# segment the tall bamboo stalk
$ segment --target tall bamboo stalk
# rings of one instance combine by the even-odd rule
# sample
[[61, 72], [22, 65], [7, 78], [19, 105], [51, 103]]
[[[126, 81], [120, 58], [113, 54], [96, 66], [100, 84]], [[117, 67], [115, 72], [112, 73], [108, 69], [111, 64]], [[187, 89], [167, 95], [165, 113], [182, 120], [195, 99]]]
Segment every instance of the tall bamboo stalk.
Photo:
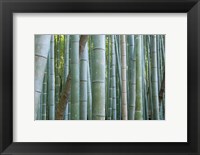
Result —
[[48, 54], [50, 46], [50, 35], [35, 35], [35, 101], [34, 105], [35, 109], [35, 119], [37, 119], [37, 115], [38, 107], [40, 103], [40, 97], [42, 90], [42, 85], [44, 74], [45, 69], [46, 67]]
[[[70, 88], [69, 99], [67, 100], [68, 112], [68, 120], [71, 120], [71, 85]], [[71, 62], [72, 48], [72, 43], [70, 38], [71, 38], [69, 35], [69, 72], [70, 74], [71, 66]], [[69, 77], [69, 74], [68, 75]], [[66, 80], [67, 82], [67, 79]]]
[[147, 88], [146, 84], [147, 86], [146, 78], [147, 80], [146, 76], [147, 78], [146, 63], [146, 35], [143, 35], [142, 39], [144, 40], [142, 40], [143, 46], [142, 44], [143, 49], [142, 47], [143, 58], [142, 62], [143, 70], [143, 104], [144, 102], [143, 107], [144, 107], [143, 110], [144, 108], [143, 112], [144, 116], [143, 116], [145, 120], [148, 120], [149, 119], [148, 112], [148, 104], [147, 93], [147, 89], [145, 88]]
[[136, 104], [135, 119], [138, 120], [143, 120], [143, 103], [142, 86], [143, 81], [142, 78], [142, 35], [137, 35], [136, 40], [136, 47], [137, 45], [136, 52]]
[[136, 53], [134, 49], [135, 48], [134, 43], [134, 35], [130, 35], [128, 36], [129, 52], [130, 65], [129, 70], [130, 77], [129, 84], [129, 99], [130, 97], [129, 101], [129, 105], [128, 118], [130, 120], [134, 120], [135, 116], [135, 109], [136, 93], [136, 56], [135, 52]]
[[47, 67], [46, 67], [44, 75], [43, 84], [43, 93], [42, 91], [43, 96], [42, 99], [43, 97], [42, 102], [42, 120], [46, 120], [46, 109], [47, 105], [46, 107], [47, 103]]
[[[62, 120], [64, 118], [64, 114], [67, 102], [69, 100], [70, 96], [70, 89], [73, 93], [74, 90], [75, 92], [75, 88], [73, 88], [73, 92], [71, 89], [72, 82], [76, 84], [73, 86], [77, 86], [77, 85], [76, 80], [73, 81], [72, 80], [72, 76], [76, 75], [73, 78], [73, 79], [76, 79], [77, 77], [77, 75], [75, 74], [77, 71], [76, 66], [77, 65], [71, 64], [74, 65], [70, 68], [72, 68], [72, 71], [69, 73], [63, 89], [60, 98], [60, 100], [57, 106], [56, 113], [56, 119], [58, 120]], [[80, 55], [83, 51], [86, 43], [88, 39], [88, 35], [81, 35], [80, 40], [78, 43], [79, 46], [77, 47], [77, 41], [78, 39], [79, 41], [79, 36], [77, 40], [75, 36], [71, 39], [72, 43], [72, 57], [74, 58], [74, 53], [77, 54], [73, 51], [76, 51], [77, 48], [79, 49], [79, 53]], [[77, 61], [72, 61], [73, 59], [71, 59], [71, 61], [72, 63], [76, 62], [80, 62], [76, 59], [75, 60]], [[73, 70], [74, 67], [76, 70]], [[73, 102], [76, 103], [80, 103], [78, 102]], [[79, 75], [78, 73], [78, 77], [80, 76]], [[79, 77], [78, 81], [79, 84]], [[78, 89], [78, 93], [79, 94], [79, 91]], [[78, 58], [79, 60], [79, 55]], [[75, 95], [77, 96], [77, 94]], [[80, 96], [78, 95], [78, 97]], [[78, 99], [79, 101], [79, 97]], [[74, 112], [73, 114], [75, 114]], [[79, 64], [78, 65], [79, 67]], [[78, 72], [79, 73], [79, 71]]]
[[116, 109], [117, 111], [116, 102], [116, 61], [115, 48], [114, 35], [111, 36], [112, 53], [112, 60], [111, 65], [112, 69], [111, 67], [111, 73], [112, 80], [111, 82], [112, 92], [111, 96], [112, 94], [112, 119], [115, 120], [117, 119], [117, 113]]
[[92, 120], [92, 99], [91, 84], [90, 73], [89, 64], [89, 60], [87, 66], [88, 66], [87, 73], [87, 78], [88, 78], [87, 82], [88, 80], [87, 85], [88, 96], [87, 100], [88, 104], [87, 105], [87, 111], [88, 117], [87, 115], [88, 119], [88, 120]]
[[117, 81], [118, 87], [118, 93], [117, 98], [118, 96], [117, 105], [117, 114], [118, 112], [117, 117], [118, 118], [116, 119], [121, 120], [121, 94], [122, 96], [121, 90], [122, 86], [121, 73], [121, 63], [120, 58], [119, 54], [120, 56], [119, 50], [118, 43], [116, 35], [114, 36], [115, 38], [114, 37], [115, 41], [115, 47], [116, 51], [115, 49], [116, 54], [117, 64], [117, 75], [118, 79], [117, 77], [118, 81], [117, 79], [118, 83]]
[[88, 94], [87, 87], [87, 73], [88, 65], [87, 67], [88, 61], [88, 46], [86, 42], [85, 48], [83, 52], [80, 57], [80, 119], [83, 120], [87, 120], [87, 92]]
[[95, 35], [91, 37], [94, 45], [93, 49], [92, 72], [92, 97], [93, 101], [92, 104], [92, 108], [93, 120], [105, 120], [105, 35]]
[[59, 70], [60, 62], [60, 35], [57, 35], [56, 39], [57, 38], [56, 46], [57, 48], [55, 54], [54, 52], [55, 56], [55, 103], [57, 104], [59, 102], [59, 98], [60, 84]]
[[71, 89], [71, 119], [74, 120], [79, 120], [80, 116], [79, 115], [79, 85], [80, 81], [79, 72], [79, 35], [72, 35], [71, 38], [72, 45], [71, 62], [71, 73], [72, 78]]
[[150, 53], [151, 45], [150, 47], [151, 40], [149, 39], [151, 39], [149, 35], [147, 38], [147, 51], [148, 65], [148, 76], [149, 82], [148, 80], [149, 84], [148, 89], [148, 94], [149, 98], [148, 96], [149, 100], [149, 115], [150, 119], [153, 119], [153, 106], [152, 95], [152, 91], [151, 76], [151, 60]]
[[49, 55], [48, 73], [48, 102], [49, 106], [48, 104], [49, 110], [49, 120], [54, 120], [55, 118], [55, 73], [54, 68], [55, 70], [54, 65], [54, 35], [51, 35], [51, 45]]
[[152, 95], [153, 107], [153, 119], [158, 120], [159, 120], [159, 106], [158, 91], [158, 80], [157, 65], [157, 52], [156, 39], [156, 35], [153, 35], [153, 50], [151, 52], [151, 59], [152, 57], [151, 66], [152, 74], [151, 78], [152, 86], [152, 91], [153, 95], [152, 93], [153, 97]]
[[126, 82], [127, 84], [126, 79], [127, 79], [126, 76], [126, 44], [125, 35], [121, 35], [120, 37], [121, 51], [121, 61], [122, 65], [121, 63], [122, 75], [122, 118], [123, 120], [127, 120], [127, 89]]
[[107, 85], [108, 89], [108, 115], [107, 119], [110, 120], [112, 120], [112, 88], [111, 86], [112, 80], [111, 73], [112, 75], [111, 70], [112, 72], [111, 67], [112, 51], [110, 50], [112, 50], [110, 46], [111, 44], [110, 45], [111, 41], [111, 38], [109, 34], [108, 39], [108, 63], [107, 67], [108, 75], [108, 81]]
[[64, 81], [68, 80], [67, 79], [67, 77], [69, 73], [69, 42], [70, 36], [69, 35], [65, 35], [65, 45], [64, 60]]
[[[69, 38], [70, 36], [69, 35], [65, 35], [65, 45], [64, 60], [64, 77], [63, 84], [65, 84], [65, 82], [67, 79], [67, 77], [69, 73]], [[70, 114], [68, 114], [69, 110], [69, 102], [66, 106], [65, 115], [64, 117], [66, 117], [63, 119], [68, 120], [69, 119], [68, 115]]]

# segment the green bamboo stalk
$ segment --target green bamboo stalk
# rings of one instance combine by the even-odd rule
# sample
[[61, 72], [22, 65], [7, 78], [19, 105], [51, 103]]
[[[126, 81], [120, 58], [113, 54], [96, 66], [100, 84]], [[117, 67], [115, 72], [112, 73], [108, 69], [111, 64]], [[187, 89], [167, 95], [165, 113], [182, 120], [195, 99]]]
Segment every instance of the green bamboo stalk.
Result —
[[144, 40], [145, 44], [144, 48], [145, 46], [145, 84], [146, 88], [145, 86], [146, 91], [145, 89], [146, 94], [145, 99], [146, 99], [146, 103], [148, 104], [146, 104], [147, 112], [147, 118], [149, 121], [150, 108], [149, 93], [149, 72], [148, 68], [149, 70], [148, 65], [148, 35], [145, 35]]
[[40, 99], [38, 107], [37, 116], [37, 120], [42, 120], [42, 111], [43, 97], [43, 92], [41, 92], [40, 97]]
[[160, 120], [163, 120], [163, 102], [162, 104], [163, 101], [162, 100], [158, 102], [160, 102], [159, 105], [160, 103], [159, 108], [159, 113], [160, 111], [159, 116]]
[[[128, 106], [129, 102], [129, 84], [130, 74], [129, 70], [130, 64], [129, 57], [130, 59], [129, 54], [129, 45], [127, 40], [126, 43], [127, 41], [126, 46], [126, 52], [127, 50], [126, 55], [126, 65], [127, 63], [126, 68], [126, 76], [127, 74], [126, 79], [127, 94], [127, 118], [128, 120], [128, 116], [129, 104]], [[125, 39], [128, 40], [128, 36], [126, 35], [125, 34]]]
[[127, 68], [126, 61], [126, 44], [125, 35], [120, 35], [121, 52], [121, 61], [122, 65], [121, 63], [122, 75], [122, 118], [123, 120], [127, 120], [127, 87], [126, 83], [127, 85], [126, 78], [127, 80], [126, 75], [126, 66]]
[[148, 47], [147, 45], [148, 54], [147, 52], [148, 56], [147, 55], [148, 59], [148, 73], [149, 85], [148, 90], [149, 94], [148, 92], [149, 98], [149, 110], [150, 108], [149, 113], [150, 119], [153, 119], [153, 106], [152, 95], [152, 91], [151, 76], [151, 62], [150, 53], [151, 49], [150, 51], [151, 47], [150, 46], [151, 41], [151, 37], [149, 35], [147, 38], [147, 43]]
[[68, 105], [67, 103], [64, 115], [64, 120], [69, 120], [69, 113], [68, 115], [69, 108], [69, 104], [68, 106], [69, 102], [68, 100]]
[[134, 35], [129, 35], [128, 37], [129, 51], [129, 55], [130, 63], [129, 72], [130, 76], [129, 83], [129, 99], [130, 97], [129, 101], [128, 118], [130, 120], [134, 120], [135, 114], [135, 109], [136, 93], [136, 56], [135, 52], [136, 53], [134, 49], [135, 48], [134, 43]]
[[88, 61], [88, 46], [86, 42], [85, 48], [83, 52], [80, 57], [80, 119], [83, 120], [87, 120], [87, 92], [88, 94], [87, 87], [87, 82], [88, 84], [87, 77], [87, 69], [88, 65], [87, 67]]
[[122, 50], [121, 52], [122, 47], [121, 46], [120, 35], [117, 36], [118, 50], [119, 48], [118, 52], [119, 52], [120, 63], [121, 65], [121, 61], [122, 57], [121, 59], [122, 54]]
[[121, 82], [122, 84], [121, 80], [122, 82], [121, 77], [121, 63], [119, 54], [119, 50], [118, 45], [117, 37], [115, 34], [114, 38], [115, 36], [115, 47], [116, 51], [115, 49], [116, 54], [117, 64], [117, 70], [118, 84], [118, 99], [117, 110], [118, 116], [117, 114], [118, 118], [116, 119], [121, 120], [121, 93], [122, 95], [121, 90], [122, 86]]
[[68, 120], [71, 120], [71, 94], [70, 94], [68, 102]]
[[60, 84], [59, 70], [60, 60], [60, 35], [57, 35], [56, 38], [57, 38], [56, 47], [57, 47], [56, 52], [54, 52], [55, 57], [54, 62], [55, 60], [55, 104], [57, 105], [59, 101]]
[[92, 106], [92, 110], [93, 120], [105, 120], [105, 35], [93, 35], [92, 38], [94, 46], [93, 50], [92, 69], [92, 97], [93, 101]]
[[146, 105], [145, 103], [146, 108], [146, 112], [147, 120], [149, 120], [149, 100], [148, 96], [149, 98], [148, 93], [149, 84], [148, 80], [149, 82], [148, 76], [149, 78], [148, 72], [149, 74], [148, 67], [148, 46], [147, 41], [148, 35], [145, 35], [144, 38], [144, 49], [145, 49], [144, 53], [144, 57], [145, 63], [144, 61], [145, 75], [144, 79], [145, 91], [145, 101]]
[[[66, 107], [67, 102], [69, 99], [71, 92], [70, 94], [71, 90], [70, 92], [71, 89], [72, 77], [73, 76], [75, 75], [75, 71], [71, 70], [73, 71], [70, 71], [69, 76], [68, 74], [67, 81], [66, 80], [65, 85], [62, 91], [60, 98], [60, 100], [57, 106], [56, 113], [56, 120], [62, 120], [64, 118], [64, 114]], [[83, 52], [85, 45], [88, 39], [88, 35], [81, 35], [80, 39], [80, 43], [78, 43], [79, 53], [80, 55]], [[73, 46], [77, 48], [76, 44], [74, 44], [74, 39], [72, 39], [73, 43], [72, 44]], [[79, 83], [79, 77], [78, 79], [78, 83]], [[77, 80], [74, 80], [76, 84], [76, 82]], [[72, 52], [73, 56], [74, 55], [73, 53], [75, 52]], [[74, 63], [74, 61], [71, 62]], [[72, 78], [75, 79], [77, 78]], [[75, 42], [77, 42], [76, 40]], [[74, 49], [73, 47], [72, 49]], [[77, 96], [79, 97], [79, 95]], [[79, 98], [77, 99], [79, 100]], [[79, 67], [79, 64], [78, 65]]]
[[89, 36], [88, 39], [89, 43], [88, 47], [89, 45], [89, 59], [90, 73], [90, 77], [92, 80], [92, 66], [93, 68], [92, 63], [93, 52], [92, 49], [93, 49], [92, 36]]
[[[49, 90], [48, 92], [49, 88], [49, 84], [48, 82], [49, 76], [49, 66], [50, 54], [50, 49], [49, 51], [49, 52], [47, 60], [47, 64], [46, 68], [47, 72], [47, 97], [46, 110], [46, 120], [49, 120], [49, 103], [48, 99], [49, 93], [48, 95]], [[50, 48], [51, 50], [51, 43], [50, 44]], [[49, 41], [51, 42], [51, 40]]]
[[160, 74], [161, 76], [160, 71], [160, 50], [159, 39], [159, 35], [156, 35], [156, 40], [158, 41], [156, 41], [157, 55], [157, 68], [158, 82], [157, 86], [158, 84], [158, 90], [160, 90], [161, 79]]
[[60, 60], [61, 46], [61, 35], [58, 35], [58, 41], [57, 39], [58, 43], [57, 56], [57, 66], [59, 70], [60, 64]]
[[163, 97], [164, 98], [163, 101], [163, 120], [165, 120], [165, 93]]
[[111, 120], [111, 108], [110, 104], [111, 106], [110, 99], [110, 37], [108, 34], [108, 49], [107, 54], [108, 52], [107, 57], [107, 82], [106, 86], [107, 90], [106, 95], [107, 93], [106, 100], [107, 98], [106, 115], [107, 117], [106, 118], [107, 120]]
[[112, 95], [112, 119], [115, 120], [117, 119], [117, 116], [116, 107], [117, 109], [116, 104], [116, 61], [115, 48], [114, 35], [112, 35], [111, 38], [112, 51], [112, 55], [111, 70], [111, 75], [112, 79], [111, 84], [112, 92], [111, 97]]
[[[158, 78], [159, 76], [158, 81], [159, 81], [158, 84], [158, 89], [159, 91], [158, 92], [162, 91], [161, 90], [161, 85], [163, 80], [162, 67], [163, 67], [162, 60], [162, 54], [161, 49], [162, 51], [161, 47], [162, 48], [160, 43], [160, 39], [161, 35], [157, 35], [156, 38], [157, 36], [157, 46], [158, 48], [157, 53], [158, 73]], [[163, 120], [163, 106], [162, 101], [163, 99], [159, 97], [159, 116], [160, 120]]]
[[160, 55], [160, 68], [161, 66], [160, 70], [161, 84], [160, 82], [161, 88], [159, 90], [159, 98], [160, 110], [159, 108], [160, 114], [160, 119], [163, 120], [164, 120], [165, 116], [164, 117], [165, 110], [164, 103], [165, 103], [164, 99], [165, 101], [164, 95], [165, 91], [164, 93], [165, 89], [164, 91], [165, 87], [164, 89], [165, 81], [165, 66], [164, 62], [165, 62], [163, 54], [165, 52], [163, 52], [164, 50], [162, 44], [162, 38], [165, 36], [163, 35], [159, 35], [159, 38], [158, 43], [160, 46], [160, 51], [159, 49]]
[[146, 45], [144, 44], [146, 44], [145, 40], [146, 36], [144, 35], [142, 35], [142, 80], [143, 80], [142, 84], [142, 88], [143, 92], [142, 90], [143, 96], [143, 118], [144, 120], [148, 120], [148, 103], [147, 99], [146, 84], [146, 77], [145, 62], [145, 52], [146, 54], [145, 49]]
[[54, 60], [54, 35], [51, 35], [51, 42], [49, 55], [48, 74], [48, 101], [49, 113], [48, 111], [49, 115], [49, 120], [54, 120], [55, 118], [55, 81]]
[[65, 46], [64, 61], [64, 81], [68, 80], [67, 79], [67, 77], [69, 73], [69, 38], [70, 36], [69, 35], [65, 35]]
[[[110, 62], [109, 69], [109, 87], [108, 85], [109, 89], [109, 95], [108, 93], [109, 97], [109, 101], [108, 108], [109, 106], [108, 111], [108, 120], [112, 120], [112, 107], [113, 109], [112, 105], [113, 101], [112, 103], [112, 89], [111, 85], [112, 81], [111, 73], [112, 69], [111, 67], [111, 63]], [[111, 60], [111, 56], [109, 56], [110, 58]]]
[[80, 84], [79, 84], [80, 79], [79, 74], [79, 35], [72, 35], [71, 38], [72, 45], [71, 62], [71, 73], [72, 78], [71, 89], [71, 119], [74, 120], [79, 120], [80, 116], [79, 115], [79, 88]]
[[162, 38], [161, 36], [161, 44], [162, 50], [162, 54], [163, 58], [162, 56], [163, 62], [164, 65], [165, 63], [165, 38], [164, 34]]
[[42, 110], [42, 120], [46, 120], [46, 109], [47, 105], [46, 107], [47, 103], [47, 67], [46, 67], [44, 75], [43, 84], [43, 94], [42, 92], [43, 96], [42, 99], [43, 97], [42, 102], [42, 108], [41, 106]]
[[107, 119], [110, 120], [112, 120], [112, 94], [111, 96], [112, 92], [112, 89], [111, 84], [112, 80], [111, 73], [111, 57], [112, 59], [111, 54], [111, 50], [110, 46], [111, 44], [110, 45], [111, 39], [109, 34], [108, 39], [108, 44], [109, 42], [108, 47], [109, 47], [108, 50], [108, 63], [107, 67], [108, 75], [108, 85], [107, 83], [108, 91], [108, 112], [107, 116], [108, 115]]
[[[121, 94], [119, 89], [119, 85], [120, 81], [119, 83], [119, 78], [120, 77], [116, 76], [116, 101], [117, 115], [117, 120], [121, 120], [121, 111], [120, 107], [121, 103], [121, 97], [120, 99]], [[118, 71], [116, 68], [116, 73]]]
[[160, 86], [163, 79], [164, 66], [163, 61], [162, 57], [163, 59], [162, 52], [161, 38], [163, 36], [159, 35], [159, 38], [158, 43], [160, 47], [159, 53], [160, 57], [159, 56], [160, 66], [160, 72], [159, 70], [160, 74], [160, 78], [161, 82], [160, 80]]
[[[146, 82], [146, 77], [145, 79], [146, 75], [147, 74], [145, 74], [143, 78], [143, 90], [144, 96], [143, 94], [144, 101], [144, 105], [145, 109], [144, 107], [145, 118], [144, 116], [145, 120], [147, 120], [149, 119], [148, 112], [149, 114], [148, 109], [148, 100], [147, 95]], [[144, 67], [143, 71], [146, 73], [145, 69], [145, 64], [143, 64], [144, 66], [142, 67]], [[143, 63], [145, 63], [144, 61]]]
[[[63, 84], [67, 79], [67, 77], [69, 73], [69, 35], [65, 35], [65, 45], [64, 60], [64, 77]], [[68, 118], [69, 106], [69, 102], [66, 106], [65, 115], [64, 114], [64, 119], [66, 120], [70, 119]]]
[[[165, 46], [164, 42], [165, 44], [164, 38], [165, 40], [165, 36], [163, 35], [161, 35], [160, 38], [161, 53], [162, 57], [161, 55], [162, 63], [162, 78], [164, 84], [165, 82]], [[165, 93], [163, 93], [163, 97], [162, 101], [163, 107], [162, 105], [163, 116], [163, 120], [165, 120]]]
[[87, 66], [88, 66], [87, 73], [87, 78], [88, 78], [87, 82], [88, 80], [87, 85], [88, 96], [87, 101], [88, 101], [87, 108], [88, 120], [92, 120], [92, 97], [91, 86], [90, 71], [89, 64], [89, 60]]
[[108, 81], [107, 74], [107, 64], [108, 62], [107, 53], [109, 46], [109, 40], [108, 42], [109, 35], [105, 35], [105, 65], [106, 63], [105, 68], [105, 120], [107, 120], [108, 114], [108, 105], [107, 98], [108, 100], [107, 96], [108, 98], [107, 93], [108, 95], [107, 88], [108, 90], [107, 83], [107, 79]]
[[158, 80], [157, 65], [157, 52], [156, 39], [156, 35], [153, 35], [153, 49], [151, 53], [151, 59], [152, 57], [151, 63], [152, 75], [151, 79], [152, 83], [152, 87], [153, 99], [152, 97], [153, 105], [153, 119], [158, 120], [159, 120], [159, 106], [158, 91]]
[[45, 68], [47, 63], [47, 59], [50, 46], [50, 35], [35, 35], [35, 100], [34, 104], [35, 112], [35, 119], [39, 118], [37, 117], [38, 107], [40, 103], [40, 97], [42, 90], [42, 86], [44, 74]]
[[[71, 62], [72, 48], [72, 44], [70, 34], [69, 37], [69, 73], [71, 70]], [[70, 91], [69, 98], [67, 106], [68, 106], [68, 120], [71, 120], [71, 85], [70, 87]], [[68, 75], [69, 77], [69, 74]]]
[[142, 77], [142, 35], [137, 35], [136, 38], [136, 104], [135, 119], [138, 120], [143, 120], [143, 106], [142, 99], [143, 101], [142, 90], [142, 82], [143, 84]]

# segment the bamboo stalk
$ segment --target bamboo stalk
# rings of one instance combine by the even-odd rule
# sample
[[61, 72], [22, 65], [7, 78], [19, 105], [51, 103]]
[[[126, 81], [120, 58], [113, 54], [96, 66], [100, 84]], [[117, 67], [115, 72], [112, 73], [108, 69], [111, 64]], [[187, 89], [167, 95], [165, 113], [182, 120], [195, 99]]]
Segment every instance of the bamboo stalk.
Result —
[[129, 80], [129, 90], [130, 88], [129, 95], [129, 104], [128, 119], [130, 120], [134, 120], [135, 116], [135, 109], [136, 93], [136, 56], [135, 52], [136, 53], [134, 49], [135, 48], [134, 43], [134, 37], [133, 35], [129, 35], [128, 37], [129, 51], [130, 67], [128, 68], [129, 70], [130, 79]]
[[120, 37], [121, 45], [121, 61], [122, 65], [121, 63], [122, 75], [122, 118], [123, 120], [127, 120], [127, 93], [126, 78], [126, 46], [125, 35], [121, 35]]
[[72, 45], [71, 62], [71, 78], [72, 82], [71, 87], [71, 119], [74, 120], [79, 120], [80, 116], [79, 101], [79, 87], [80, 83], [79, 70], [79, 35], [72, 35], [71, 38]]
[[142, 77], [142, 36], [140, 35], [139, 34], [136, 38], [137, 49], [136, 52], [136, 104], [135, 119], [138, 120], [143, 120], [143, 104], [142, 100], [143, 102], [142, 89], [142, 82], [143, 84]]
[[105, 35], [93, 35], [92, 38], [94, 46], [93, 49], [92, 72], [92, 97], [93, 101], [92, 104], [92, 108], [93, 120], [105, 120]]
[[87, 82], [88, 76], [87, 78], [87, 73], [88, 65], [87, 67], [88, 61], [88, 46], [86, 43], [85, 48], [83, 52], [80, 57], [80, 119], [83, 120], [87, 120], [87, 93], [88, 93], [87, 89], [87, 85], [88, 81]]

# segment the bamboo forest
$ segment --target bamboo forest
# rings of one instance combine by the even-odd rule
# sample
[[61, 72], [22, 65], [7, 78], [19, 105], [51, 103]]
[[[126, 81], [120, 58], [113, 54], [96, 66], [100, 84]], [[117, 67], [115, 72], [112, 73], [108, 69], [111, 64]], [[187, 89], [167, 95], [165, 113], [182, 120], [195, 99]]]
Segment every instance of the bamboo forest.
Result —
[[35, 120], [165, 120], [165, 35], [143, 35], [139, 34], [135, 35], [69, 35], [62, 34], [47, 35], [35, 35], [35, 67], [34, 114]]

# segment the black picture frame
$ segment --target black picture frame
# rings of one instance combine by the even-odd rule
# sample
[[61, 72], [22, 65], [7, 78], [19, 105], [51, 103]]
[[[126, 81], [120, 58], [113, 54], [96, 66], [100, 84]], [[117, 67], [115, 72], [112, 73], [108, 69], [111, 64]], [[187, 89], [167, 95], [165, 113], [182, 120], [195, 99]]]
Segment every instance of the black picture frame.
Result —
[[[200, 34], [200, 4], [199, 0], [81, 0], [4, 0], [0, 0], [0, 154], [13, 154], [17, 155], [22, 154], [62, 154], [102, 154], [134, 154], [138, 155], [149, 154], [168, 154], [195, 155], [200, 154], [200, 109], [199, 96], [200, 80], [199, 82], [200, 74], [200, 57], [199, 50], [200, 44], [199, 40]], [[53, 143], [55, 142], [47, 143], [35, 143], [31, 142], [27, 143], [17, 142], [13, 142], [13, 72], [13, 13], [50, 13], [82, 12], [95, 13], [93, 12], [122, 13], [135, 12], [154, 13], [187, 13], [187, 44], [188, 42], [187, 51], [187, 77], [188, 119], [187, 117], [188, 125], [188, 143], [105, 143]]]

